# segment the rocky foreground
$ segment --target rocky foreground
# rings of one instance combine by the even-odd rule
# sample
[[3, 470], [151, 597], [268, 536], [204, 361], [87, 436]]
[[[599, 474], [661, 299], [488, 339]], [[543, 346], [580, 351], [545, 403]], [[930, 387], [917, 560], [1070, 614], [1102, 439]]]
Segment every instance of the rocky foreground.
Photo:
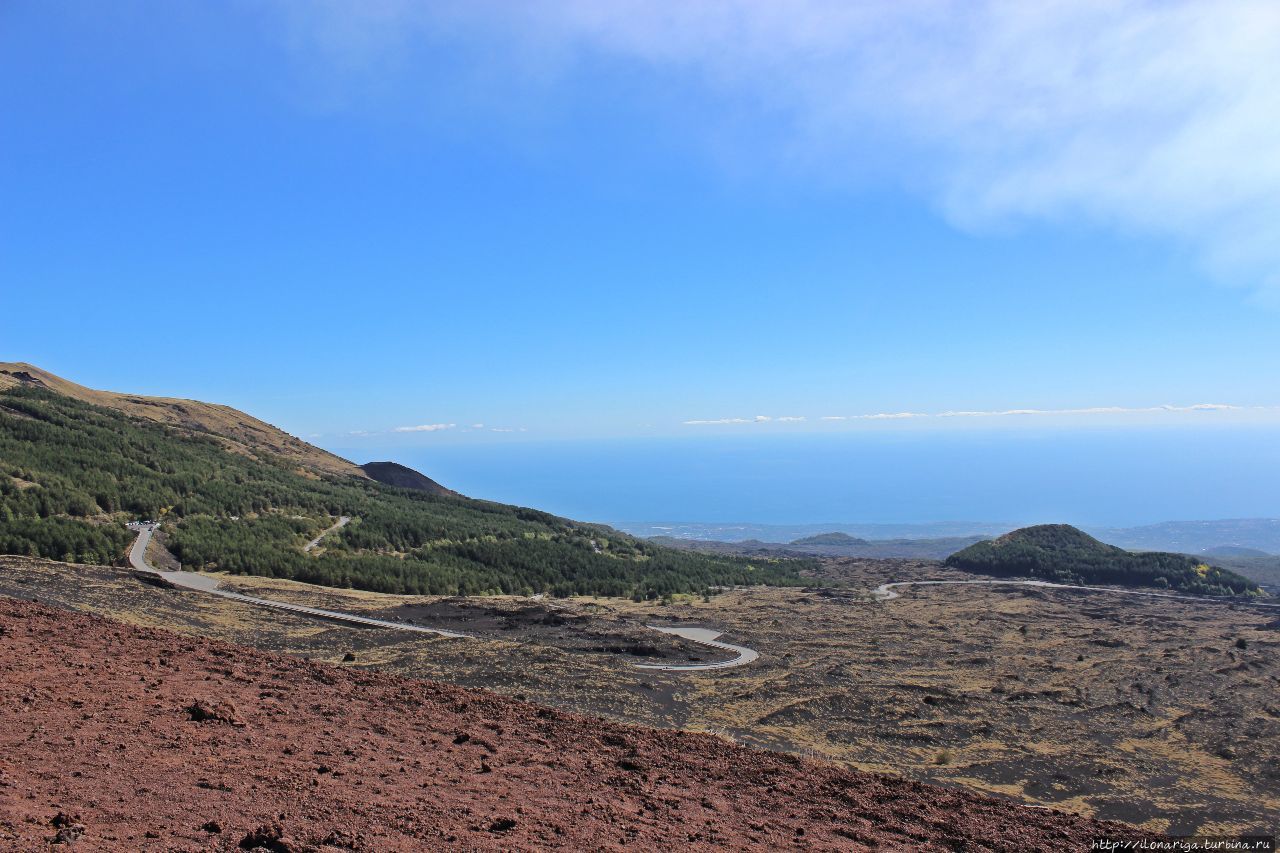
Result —
[[77, 850], [358, 850], [606, 848], [749, 848], [971, 850], [1086, 849], [1093, 837], [1134, 832], [1121, 826], [953, 790], [841, 769], [784, 755], [740, 747], [709, 735], [641, 729], [553, 711], [483, 692], [352, 668], [344, 669], [0, 597], [0, 848], [30, 850], [71, 842]]

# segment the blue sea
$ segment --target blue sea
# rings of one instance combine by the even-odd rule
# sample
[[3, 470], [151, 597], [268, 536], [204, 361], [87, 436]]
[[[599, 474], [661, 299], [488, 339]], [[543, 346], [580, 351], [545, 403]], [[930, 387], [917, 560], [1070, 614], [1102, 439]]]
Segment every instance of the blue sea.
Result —
[[960, 520], [1024, 523], [1059, 521], [1082, 525], [1136, 525], [1166, 520], [1280, 516], [1280, 431], [1273, 427], [976, 431], [644, 439], [536, 441], [408, 447], [332, 448], [357, 462], [390, 459], [414, 467], [443, 484], [470, 496], [535, 507], [577, 519], [603, 522], [678, 521], [807, 524], [827, 522], [918, 523]]

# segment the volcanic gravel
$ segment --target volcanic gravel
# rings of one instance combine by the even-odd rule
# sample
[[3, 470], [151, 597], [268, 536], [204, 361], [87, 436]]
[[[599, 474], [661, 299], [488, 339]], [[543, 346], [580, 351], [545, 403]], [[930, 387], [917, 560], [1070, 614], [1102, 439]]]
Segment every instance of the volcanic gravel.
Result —
[[77, 850], [232, 850], [615, 849], [696, 849], [1085, 850], [1094, 836], [1137, 835], [1134, 829], [964, 792], [828, 766], [782, 754], [741, 747], [711, 735], [636, 728], [538, 707], [480, 691], [360, 669], [337, 667], [122, 623], [0, 597], [0, 849], [35, 850], [70, 844]]

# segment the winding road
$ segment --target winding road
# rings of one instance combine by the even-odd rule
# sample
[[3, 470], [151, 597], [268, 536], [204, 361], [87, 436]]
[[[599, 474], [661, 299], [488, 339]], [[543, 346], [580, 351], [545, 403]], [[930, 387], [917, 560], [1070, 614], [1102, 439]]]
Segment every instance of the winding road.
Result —
[[233, 600], [279, 610], [365, 627], [372, 627], [437, 635], [452, 638], [461, 638], [469, 635], [446, 630], [386, 621], [345, 613], [249, 596], [220, 589], [218, 579], [205, 575], [189, 572], [160, 570], [151, 565], [146, 558], [146, 550], [157, 525], [134, 523], [129, 528], [138, 530], [139, 534], [129, 553], [129, 562], [134, 569], [156, 575], [176, 587], [208, 593]]
[[758, 659], [759, 655], [755, 650], [717, 641], [722, 632], [704, 628], [688, 627], [667, 627], [648, 625], [648, 629], [681, 637], [688, 640], [715, 648], [737, 653], [735, 658], [717, 662], [681, 665], [655, 664], [634, 664], [636, 668], [666, 671], [692, 671], [725, 669], [750, 663]]
[[[133, 568], [159, 577], [176, 587], [215, 595], [232, 600], [283, 611], [364, 627], [372, 627], [437, 635], [450, 638], [464, 638], [470, 635], [447, 630], [385, 621], [361, 616], [250, 596], [220, 589], [218, 579], [204, 574], [180, 571], [166, 571], [155, 568], [146, 560], [146, 549], [158, 525], [143, 523], [130, 523], [129, 528], [138, 531], [138, 536], [129, 552], [129, 561]], [[754, 662], [759, 656], [755, 650], [716, 641], [721, 632], [703, 628], [645, 626], [652, 630], [677, 636], [715, 648], [736, 653], [737, 657], [723, 661], [687, 665], [635, 664], [638, 668], [671, 671], [690, 671], [724, 669]], [[346, 524], [351, 519], [343, 515], [338, 522], [303, 548], [309, 551], [328, 533]]]
[[303, 547], [303, 552], [309, 552], [316, 548], [322, 539], [331, 533], [345, 526], [352, 519], [348, 516], [340, 516], [338, 520], [335, 524], [321, 532], [316, 538], [312, 540]]
[[[157, 569], [146, 560], [146, 549], [158, 525], [136, 522], [127, 525], [139, 534], [130, 550], [129, 561], [133, 569], [155, 575], [176, 587], [212, 594], [231, 600], [352, 625], [430, 634], [451, 638], [461, 638], [470, 636], [449, 630], [386, 621], [352, 614], [250, 596], [221, 589], [217, 578], [198, 573]], [[943, 586], [952, 585], [1021, 586], [1140, 596], [1188, 601], [1244, 604], [1253, 607], [1280, 608], [1280, 604], [1209, 598], [1167, 593], [1056, 583], [1039, 580], [976, 579], [972, 580], [921, 580], [883, 583], [870, 592], [873, 600], [883, 603], [899, 597], [897, 589], [912, 586]], [[645, 625], [648, 629], [735, 654], [734, 658], [706, 663], [682, 664], [633, 664], [634, 668], [673, 672], [688, 672], [727, 669], [752, 663], [759, 658], [759, 653], [753, 649], [719, 641], [722, 632], [706, 628]], [[304, 553], [313, 550], [325, 536], [349, 523], [350, 516], [340, 516], [338, 521], [304, 546]]]

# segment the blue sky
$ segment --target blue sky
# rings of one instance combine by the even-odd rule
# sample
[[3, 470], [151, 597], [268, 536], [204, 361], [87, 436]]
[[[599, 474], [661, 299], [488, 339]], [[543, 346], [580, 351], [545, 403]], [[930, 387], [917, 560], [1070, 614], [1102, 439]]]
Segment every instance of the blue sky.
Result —
[[[483, 443], [828, 434], [886, 431], [1273, 426], [1280, 420], [1280, 282], [1277, 226], [1280, 64], [1266, 46], [1280, 19], [1267, 5], [1225, 3], [1210, 21], [1196, 4], [1082, 4], [1071, 10], [1022, 4], [741, 3], [322, 4], [16, 3], [0, 6], [0, 241], [0, 358], [28, 360], [90, 386], [224, 401], [343, 452], [417, 455]], [[826, 420], [868, 414], [1026, 411], [1070, 413]], [[1203, 403], [1242, 407], [1175, 412]]]

